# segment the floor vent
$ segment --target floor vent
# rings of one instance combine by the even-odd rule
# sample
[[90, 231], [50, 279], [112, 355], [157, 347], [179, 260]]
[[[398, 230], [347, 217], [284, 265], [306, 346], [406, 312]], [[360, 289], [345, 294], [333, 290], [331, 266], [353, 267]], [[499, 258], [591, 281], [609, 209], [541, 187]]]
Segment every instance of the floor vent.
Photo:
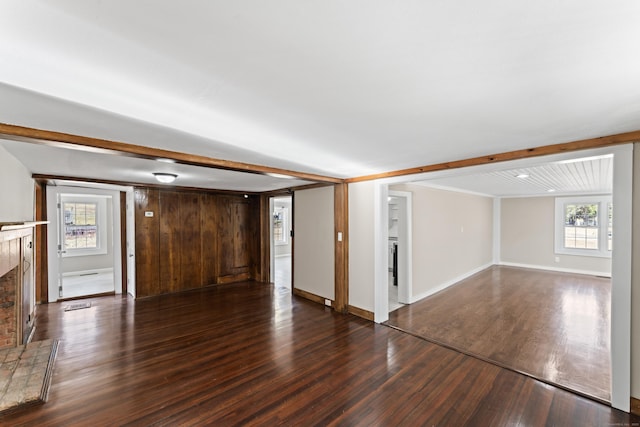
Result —
[[71, 311], [76, 310], [90, 308], [92, 303], [88, 302], [84, 302], [86, 303], [77, 303], [68, 305], [64, 307], [64, 311]]

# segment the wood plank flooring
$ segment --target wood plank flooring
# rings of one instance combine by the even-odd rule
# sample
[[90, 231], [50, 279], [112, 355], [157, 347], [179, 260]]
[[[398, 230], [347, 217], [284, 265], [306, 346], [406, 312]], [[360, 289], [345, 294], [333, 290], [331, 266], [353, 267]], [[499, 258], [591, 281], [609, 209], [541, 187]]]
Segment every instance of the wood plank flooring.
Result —
[[532, 376], [547, 382], [565, 387], [606, 402], [610, 399], [610, 279], [588, 276], [500, 266], [493, 266], [437, 294], [391, 313], [388, 324], [416, 335]]
[[561, 425], [600, 426], [629, 423], [640, 420], [609, 407], [402, 332], [348, 315], [337, 314], [330, 309], [292, 296], [288, 290], [254, 282], [248, 282], [138, 300], [117, 296], [92, 299], [90, 309], [63, 312], [63, 304], [40, 305], [36, 339], [53, 338], [61, 339], [48, 402], [33, 410], [0, 418], [0, 425], [66, 426], [289, 425], [399, 426], [434, 425], [442, 426]]

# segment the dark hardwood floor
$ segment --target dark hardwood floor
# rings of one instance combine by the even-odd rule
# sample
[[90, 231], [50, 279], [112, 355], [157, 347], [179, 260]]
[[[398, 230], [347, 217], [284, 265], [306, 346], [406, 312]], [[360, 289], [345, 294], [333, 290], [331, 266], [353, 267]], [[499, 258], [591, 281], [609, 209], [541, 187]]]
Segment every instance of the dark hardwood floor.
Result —
[[47, 404], [0, 418], [0, 425], [66, 426], [139, 425], [296, 425], [395, 426], [399, 425], [478, 426], [523, 425], [589, 426], [626, 425], [640, 420], [604, 405], [388, 327], [379, 325], [291, 296], [288, 290], [265, 284], [249, 282], [139, 300], [118, 296], [93, 299], [90, 309], [63, 312], [64, 303], [39, 306], [36, 339], [59, 338], [61, 342]]
[[388, 324], [413, 334], [495, 363], [606, 402], [610, 401], [610, 308], [611, 282], [608, 278], [501, 266], [493, 266], [430, 297], [392, 312]]

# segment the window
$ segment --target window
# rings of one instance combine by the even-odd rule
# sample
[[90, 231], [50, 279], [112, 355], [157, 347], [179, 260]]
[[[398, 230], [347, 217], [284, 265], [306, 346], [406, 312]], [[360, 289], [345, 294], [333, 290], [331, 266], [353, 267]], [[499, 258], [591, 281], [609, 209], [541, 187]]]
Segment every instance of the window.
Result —
[[97, 240], [97, 221], [96, 223], [97, 203], [92, 203], [64, 202], [64, 242], [66, 250], [71, 249], [85, 248], [94, 249], [98, 247]]
[[62, 253], [64, 257], [69, 257], [93, 255], [102, 255], [108, 253], [108, 229], [107, 224], [112, 222], [107, 219], [108, 211], [107, 207], [109, 198], [95, 195], [73, 194], [62, 194], [60, 202], [62, 227]]
[[273, 236], [275, 244], [284, 245], [288, 243], [288, 231], [287, 208], [285, 207], [275, 207], [273, 217]]
[[603, 196], [589, 197], [556, 198], [556, 216], [555, 253], [562, 254], [605, 257], [611, 257], [613, 222], [613, 209], [610, 196]]

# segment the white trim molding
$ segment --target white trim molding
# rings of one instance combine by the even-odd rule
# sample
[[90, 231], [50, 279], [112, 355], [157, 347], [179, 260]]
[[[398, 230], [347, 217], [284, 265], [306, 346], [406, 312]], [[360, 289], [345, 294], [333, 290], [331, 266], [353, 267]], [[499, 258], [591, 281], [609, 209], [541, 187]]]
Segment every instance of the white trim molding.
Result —
[[539, 265], [535, 265], [522, 263], [505, 262], [501, 262], [497, 265], [512, 267], [525, 268], [533, 269], [567, 273], [578, 274], [611, 278], [611, 272], [604, 272], [589, 270], [584, 270], [568, 268], [555, 267]]
[[429, 290], [418, 295], [415, 295], [411, 301], [412, 304], [420, 300], [435, 294], [461, 281], [470, 277], [475, 274], [480, 272], [494, 265], [493, 263], [488, 263], [472, 270], [464, 274], [451, 279]]

